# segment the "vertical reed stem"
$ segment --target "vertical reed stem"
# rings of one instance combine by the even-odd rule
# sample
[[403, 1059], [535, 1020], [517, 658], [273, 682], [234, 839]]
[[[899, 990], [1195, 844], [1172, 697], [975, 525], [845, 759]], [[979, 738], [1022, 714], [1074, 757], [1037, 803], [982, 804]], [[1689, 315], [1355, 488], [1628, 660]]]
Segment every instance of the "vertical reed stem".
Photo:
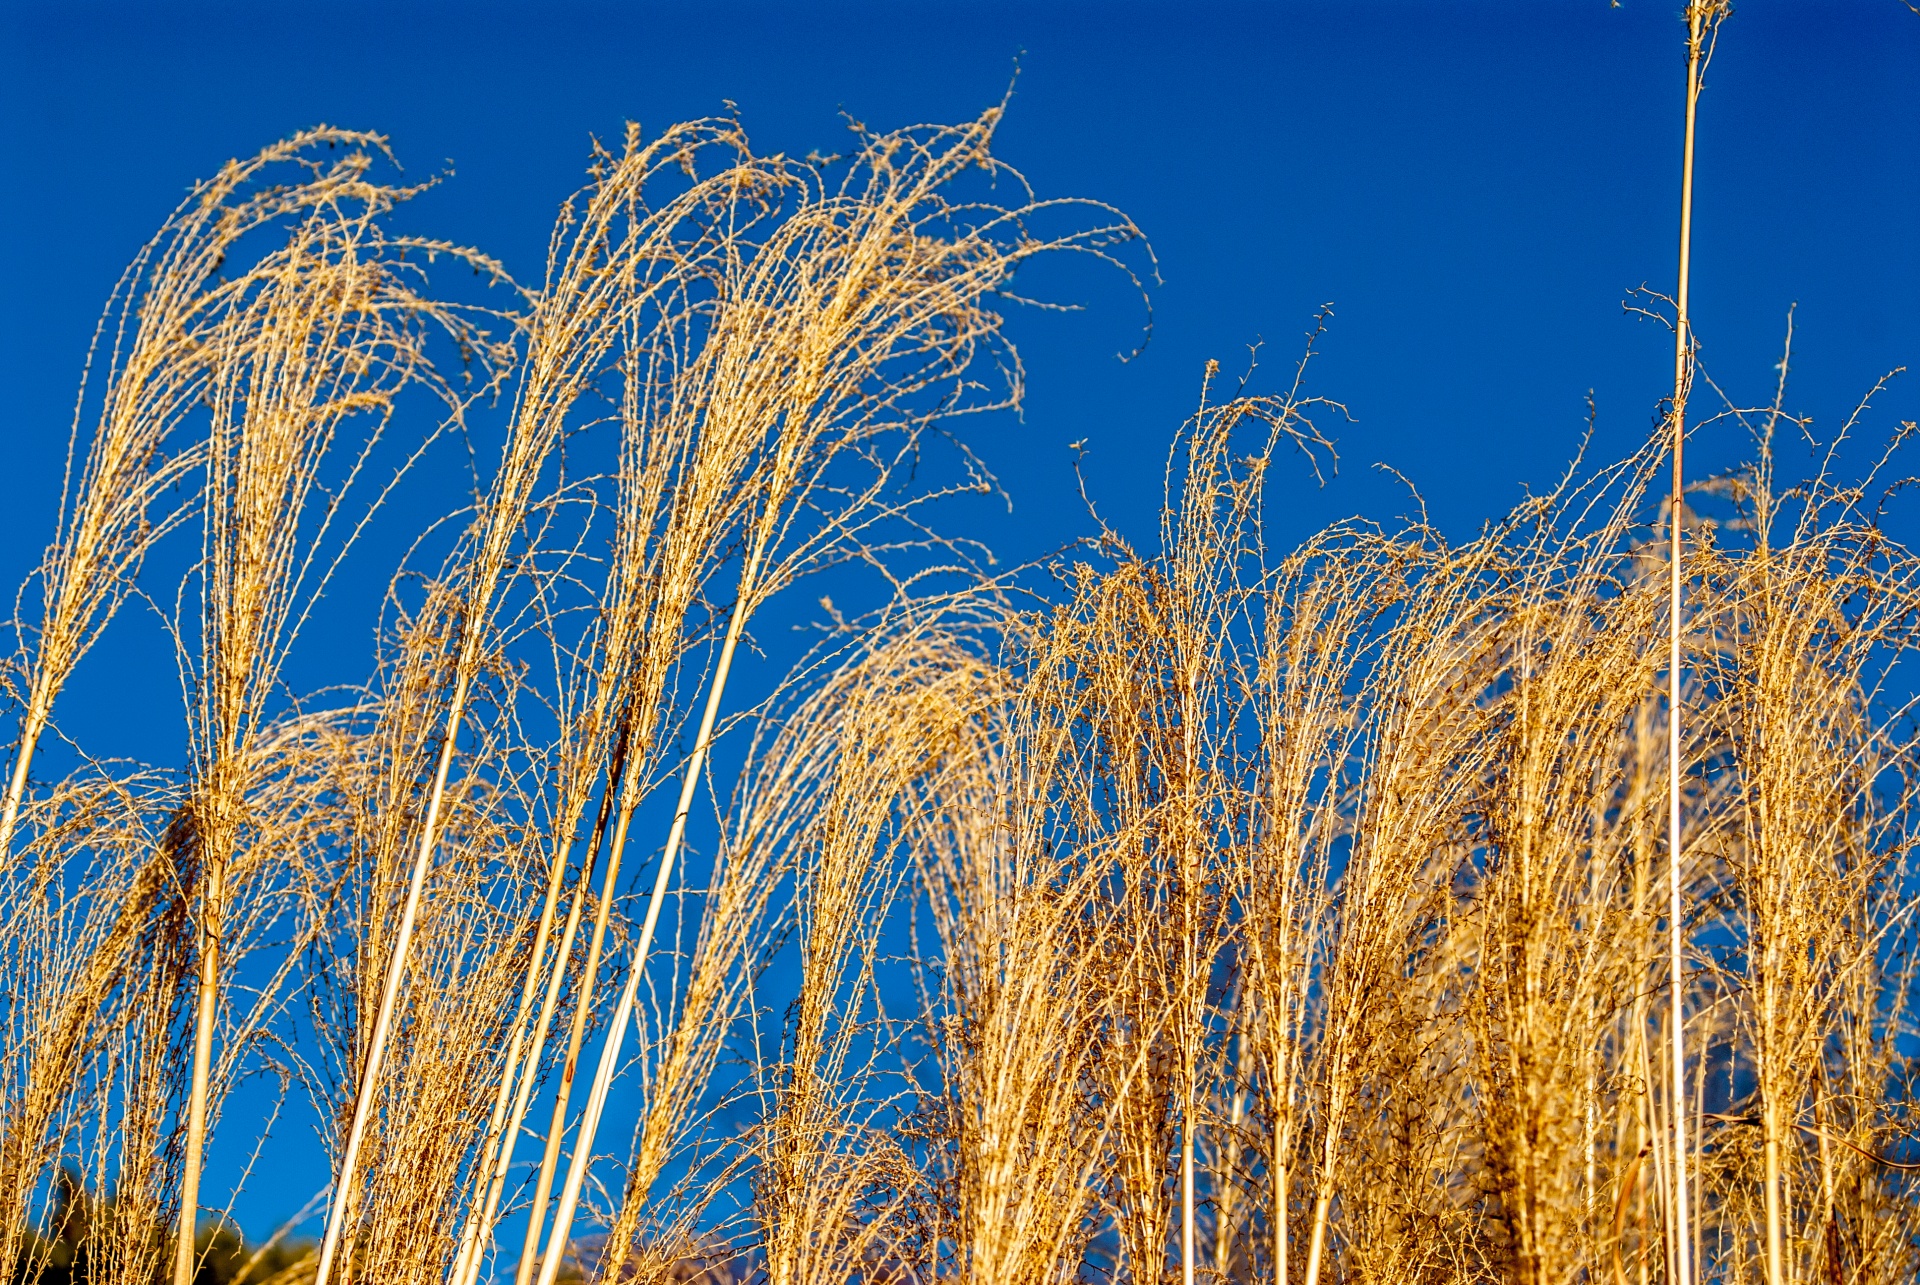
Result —
[[224, 895], [224, 860], [209, 853], [206, 885], [203, 892], [195, 1028], [187, 1134], [172, 1285], [192, 1285], [196, 1267], [195, 1236], [206, 1129], [213, 1033], [218, 1008], [222, 902]]
[[1682, 771], [1682, 652], [1683, 562], [1682, 529], [1684, 424], [1691, 369], [1689, 305], [1690, 248], [1696, 114], [1700, 83], [1702, 43], [1709, 0], [1691, 0], [1688, 10], [1688, 63], [1676, 305], [1674, 384], [1672, 403], [1672, 498], [1670, 507], [1669, 662], [1668, 676], [1669, 736], [1669, 836], [1670, 1110], [1673, 1144], [1672, 1235], [1675, 1253], [1672, 1275], [1675, 1285], [1691, 1284], [1693, 1251], [1689, 1203], [1689, 1151], [1686, 1120], [1684, 1016], [1681, 775]]
[[1277, 1125], [1275, 1131], [1275, 1148], [1276, 1166], [1273, 1177], [1274, 1201], [1272, 1230], [1273, 1250], [1276, 1266], [1275, 1279], [1276, 1285], [1288, 1285], [1288, 1170], [1283, 1160]]
[[1314, 1204], [1305, 1279], [1306, 1285], [1318, 1285], [1325, 1244], [1331, 1198], [1331, 1184], [1324, 1182]]
[[1182, 1285], [1193, 1285], [1195, 1253], [1195, 1197], [1193, 1103], [1193, 1093], [1189, 1091], [1183, 1112], [1181, 1163], [1182, 1194]]

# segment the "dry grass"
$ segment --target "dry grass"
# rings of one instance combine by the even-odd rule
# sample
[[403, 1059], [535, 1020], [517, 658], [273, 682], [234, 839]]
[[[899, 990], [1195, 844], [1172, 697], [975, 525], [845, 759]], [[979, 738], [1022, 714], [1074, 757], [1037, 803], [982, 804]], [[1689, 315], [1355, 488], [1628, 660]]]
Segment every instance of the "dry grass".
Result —
[[[477, 252], [395, 234], [381, 139], [329, 130], [299, 136], [199, 187], [130, 269], [103, 322], [56, 537], [23, 602], [11, 682], [22, 723], [5, 809], [0, 960], [0, 1279], [253, 1282], [868, 1281], [1686, 1282], [1909, 1281], [1919, 1263], [1912, 841], [1920, 816], [1909, 677], [1920, 563], [1879, 525], [1888, 460], [1843, 483], [1837, 450], [1807, 479], [1774, 476], [1786, 383], [1757, 411], [1725, 404], [1691, 431], [1750, 432], [1753, 464], [1663, 498], [1658, 488], [1696, 371], [1684, 323], [1668, 420], [1641, 451], [1568, 474], [1468, 540], [1350, 520], [1284, 550], [1268, 543], [1267, 489], [1331, 467], [1334, 404], [1309, 393], [1309, 347], [1283, 393], [1223, 395], [1216, 366], [1175, 438], [1157, 547], [1106, 530], [1049, 565], [998, 576], [928, 505], [993, 484], [958, 438], [967, 416], [1019, 402], [1022, 372], [1001, 314], [1025, 259], [1068, 251], [1127, 269], [1139, 234], [1104, 206], [1040, 201], [990, 154], [997, 111], [967, 126], [866, 134], [837, 161], [757, 156], [734, 120], [701, 121], [594, 153], [589, 184], [562, 208], [541, 289], [521, 292]], [[422, 525], [386, 589], [372, 663], [346, 687], [289, 691], [334, 572], [449, 434], [480, 433], [496, 391], [505, 437], [468, 510]], [[40, 781], [58, 703], [136, 592], [159, 604], [187, 695], [179, 771], [92, 760]], [[323, 1239], [241, 1252], [201, 1178], [211, 1133], [260, 1140], [260, 1165], [298, 1142], [228, 1108], [239, 1085], [262, 1078], [316, 1126], [334, 1174]], [[771, 600], [820, 574], [870, 597], [852, 616], [831, 606], [810, 651], [756, 659], [751, 623]], [[440, 291], [449, 264], [494, 283], [486, 308]], [[620, 1100], [637, 1121], [625, 1140], [605, 1125]], [[137, 587], [185, 564], [173, 596]]]

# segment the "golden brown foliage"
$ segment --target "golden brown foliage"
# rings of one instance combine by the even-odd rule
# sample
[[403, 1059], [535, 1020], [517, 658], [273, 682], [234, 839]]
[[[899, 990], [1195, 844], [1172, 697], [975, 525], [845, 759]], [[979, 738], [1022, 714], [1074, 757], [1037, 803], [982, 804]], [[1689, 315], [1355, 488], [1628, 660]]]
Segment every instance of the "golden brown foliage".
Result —
[[[13, 673], [23, 719], [0, 844], [0, 1279], [191, 1280], [198, 1268], [279, 1282], [669, 1281], [1288, 1282], [1669, 1281], [1690, 1237], [1705, 1280], [1908, 1281], [1920, 1250], [1912, 1065], [1916, 779], [1904, 657], [1920, 606], [1920, 563], [1878, 525], [1874, 480], [1775, 482], [1781, 399], [1709, 421], [1753, 430], [1755, 463], [1660, 507], [1665, 435], [1616, 464], [1575, 468], [1468, 541], [1352, 520], [1275, 549], [1265, 506], [1278, 472], [1333, 460], [1304, 357], [1284, 393], [1220, 396], [1217, 366], [1176, 439], [1156, 549], [1108, 530], [1043, 567], [992, 578], [924, 506], [992, 483], [964, 446], [929, 464], [958, 417], [1019, 402], [1022, 372], [1000, 312], [1024, 260], [1061, 249], [1125, 267], [1138, 232], [1104, 206], [1039, 201], [989, 151], [998, 112], [966, 126], [865, 134], [844, 161], [757, 156], [734, 120], [701, 121], [595, 152], [589, 185], [561, 210], [541, 290], [519, 293], [478, 253], [394, 234], [377, 137], [316, 130], [227, 169], [172, 217], [111, 302], [104, 384]], [[35, 783], [35, 749], [93, 642], [183, 526], [203, 533], [167, 619], [188, 694], [181, 772], [91, 761]], [[448, 429], [470, 434], [493, 391], [506, 390], [501, 456], [468, 510], [425, 526], [387, 585], [370, 677], [293, 695], [294, 657], [343, 556]], [[262, 1076], [315, 1125], [335, 1177], [321, 1243], [243, 1256], [201, 1221], [206, 1138], [221, 1128], [285, 1149], [285, 1126], [221, 1118], [238, 1084]], [[832, 608], [812, 649], [750, 670], [755, 613], [807, 575], [880, 586], [864, 614]], [[1669, 759], [1670, 520], [1686, 533], [1680, 758]], [[435, 294], [441, 260], [482, 272], [512, 303], [492, 311]], [[1665, 901], [1670, 769], [1684, 821], [1679, 922]], [[624, 1144], [602, 1127], [617, 1092], [636, 1121]], [[1683, 1092], [1662, 1068], [1683, 1033]]]

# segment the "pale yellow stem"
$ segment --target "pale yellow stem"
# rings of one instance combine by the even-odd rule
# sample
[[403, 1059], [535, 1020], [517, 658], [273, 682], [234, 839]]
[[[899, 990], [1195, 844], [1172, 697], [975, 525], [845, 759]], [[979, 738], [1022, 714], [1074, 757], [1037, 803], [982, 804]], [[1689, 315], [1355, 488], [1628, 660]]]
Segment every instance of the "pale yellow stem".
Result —
[[744, 626], [761, 556], [757, 548], [742, 579], [740, 594], [728, 626], [662, 857], [633, 959], [629, 965], [627, 979], [597, 1065], [589, 1099], [580, 1122], [571, 1162], [538, 1280], [538, 1285], [554, 1285], [565, 1255], [571, 1224], [591, 1159], [594, 1140], [614, 1074], [661, 909], [682, 844], [691, 807], [710, 746], [734, 655]]
[[451, 764], [469, 690], [469, 665], [462, 663], [459, 670], [440, 749], [434, 782], [396, 937], [384, 981], [381, 999], [359, 1080], [354, 1113], [335, 1183], [335, 1190], [315, 1278], [315, 1285], [328, 1285], [343, 1230], [367, 1125], [369, 1120], [420, 903], [426, 875], [434, 848]]
[[4, 812], [0, 814], [0, 859], [10, 860], [12, 839], [15, 831], [33, 757], [47, 718], [47, 700], [37, 687], [22, 721], [20, 743], [4, 806]]
[[[512, 1140], [517, 1138], [529, 1108], [534, 1080], [533, 1070], [539, 1065], [557, 1007], [565, 973], [562, 961], [570, 956], [580, 923], [585, 897], [584, 883], [572, 900], [556, 958], [556, 965], [550, 974], [530, 1046], [523, 1059], [527, 1072], [521, 1076], [501, 1148], [497, 1153], [482, 1215], [482, 1226], [491, 1227], [503, 1193], [513, 1154]], [[480, 1267], [481, 1253], [477, 1248], [468, 1261], [464, 1277], [457, 1277], [453, 1285], [475, 1285]]]
[[1190, 1092], [1183, 1109], [1181, 1161], [1182, 1174], [1182, 1285], [1193, 1285], [1195, 1260], [1195, 1185], [1194, 1156], [1195, 1136], [1192, 1122], [1193, 1102]]
[[1769, 1096], [1763, 1105], [1765, 1172], [1765, 1211], [1767, 1223], [1767, 1278], [1770, 1285], [1784, 1285], [1785, 1276], [1782, 1211], [1780, 1207], [1780, 1124], [1777, 1104]]
[[[571, 842], [556, 848], [532, 952], [528, 963], [505, 1065], [477, 1166], [476, 1201], [466, 1220], [450, 1285], [470, 1285], [479, 1268], [483, 1228], [490, 1228], [520, 1119], [515, 1113], [512, 1132], [506, 1126], [516, 1086], [529, 1085], [540, 1055], [538, 1042], [525, 1062], [526, 1072], [521, 1075], [528, 1034], [527, 1024], [545, 960], [566, 866], [571, 862]], [[563, 963], [571, 947], [572, 935], [568, 932], [557, 959]], [[578, 896], [568, 920], [569, 930], [577, 923]], [[563, 968], [557, 962], [552, 991]], [[597, 845], [599, 828], [592, 837]], [[604, 823], [604, 804], [599, 819]]]
[[1673, 1147], [1672, 1232], [1675, 1249], [1671, 1275], [1675, 1285], [1691, 1285], [1694, 1246], [1690, 1230], [1689, 1185], [1689, 1149], [1686, 1120], [1684, 1016], [1682, 848], [1682, 615], [1684, 578], [1682, 536], [1684, 431], [1691, 358], [1689, 307], [1690, 244], [1696, 115], [1706, 3], [1696, 0], [1689, 4], [1688, 68], [1676, 309], [1674, 389], [1672, 403], [1672, 476], [1669, 627], [1669, 920], [1670, 1094]]
[[1325, 1244], [1331, 1196], [1331, 1191], [1323, 1185], [1314, 1207], [1305, 1278], [1305, 1285], [1318, 1285]]
[[[1287, 1213], [1289, 1176], [1287, 1168], [1283, 1162], [1276, 1167], [1273, 1178], [1274, 1204], [1272, 1228], [1276, 1269], [1276, 1285], [1288, 1285], [1288, 1268], [1289, 1234]], [[1276, 1129], [1276, 1155], [1280, 1154], [1281, 1147]]]
[[195, 1029], [187, 1133], [172, 1285], [192, 1285], [196, 1269], [195, 1237], [206, 1130], [213, 1035], [218, 1006], [221, 932], [221, 903], [224, 893], [224, 860], [210, 857], [203, 891]]
[[[528, 1229], [516, 1275], [517, 1285], [527, 1285], [534, 1269], [540, 1239], [565, 1130], [566, 1115], [590, 1010], [631, 816], [631, 805], [623, 798], [617, 829], [604, 879], [589, 946], [589, 951], [570, 1027], [569, 1042], [554, 1103], [541, 1166], [535, 1187]], [[570, 930], [567, 944], [570, 950], [572, 934]], [[578, 918], [570, 919], [570, 929]]]

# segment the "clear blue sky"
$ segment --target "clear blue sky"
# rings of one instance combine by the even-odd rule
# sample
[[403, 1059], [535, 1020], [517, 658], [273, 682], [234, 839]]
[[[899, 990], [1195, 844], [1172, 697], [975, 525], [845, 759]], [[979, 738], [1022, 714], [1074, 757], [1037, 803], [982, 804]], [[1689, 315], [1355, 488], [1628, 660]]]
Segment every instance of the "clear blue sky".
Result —
[[[1281, 489], [1281, 540], [1354, 511], [1390, 519], [1409, 502], [1372, 464], [1386, 460], [1416, 482], [1442, 527], [1463, 534], [1557, 474], [1577, 442], [1594, 388], [1606, 456], [1639, 440], [1670, 377], [1670, 338], [1619, 307], [1639, 283], [1672, 289], [1683, 68], [1679, 0], [1540, 0], [1527, 4], [830, 4], [790, 6], [283, 4], [6, 5], [0, 23], [0, 113], [8, 146], [0, 218], [0, 431], [9, 473], [0, 510], [0, 581], [24, 577], [50, 532], [73, 390], [96, 311], [122, 267], [193, 180], [287, 132], [319, 122], [385, 131], [411, 174], [455, 173], [408, 212], [415, 226], [484, 248], [535, 283], [554, 209], [580, 182], [589, 137], [716, 112], [730, 99], [760, 147], [803, 154], [841, 145], [841, 109], [876, 127], [967, 119], [1002, 98], [1017, 59], [1021, 73], [997, 150], [1045, 194], [1098, 197], [1127, 210], [1151, 238], [1162, 271], [1150, 347], [1125, 366], [1142, 314], [1116, 281], [1074, 280], [1088, 313], [1019, 318], [1014, 331], [1032, 371], [1026, 419], [978, 426], [972, 442], [1012, 492], [1013, 516], [977, 519], [1002, 555], [1026, 558], [1087, 529], [1072, 488], [1068, 443], [1086, 438], [1088, 477], [1106, 515], [1148, 540], [1167, 446], [1210, 356], [1234, 370], [1260, 338], [1274, 380], [1291, 364], [1316, 304], [1337, 310], [1312, 387], [1349, 404], [1356, 423], [1339, 428], [1342, 475], [1322, 492], [1304, 475]], [[1702, 107], [1694, 291], [1706, 369], [1739, 397], [1766, 396], [1788, 305], [1800, 304], [1792, 405], [1830, 431], [1878, 375], [1920, 357], [1920, 18], [1898, 0], [1743, 0], [1725, 32]], [[148, 758], [179, 760], [174, 688], [139, 692], [117, 671], [61, 712], [67, 728]], [[303, 1158], [242, 1201], [243, 1222], [264, 1227], [315, 1187]], [[1920, 375], [1883, 397], [1873, 431], [1920, 416]], [[152, 634], [110, 647], [99, 663], [136, 663]], [[1701, 467], [1731, 461], [1740, 442], [1704, 442]]]

